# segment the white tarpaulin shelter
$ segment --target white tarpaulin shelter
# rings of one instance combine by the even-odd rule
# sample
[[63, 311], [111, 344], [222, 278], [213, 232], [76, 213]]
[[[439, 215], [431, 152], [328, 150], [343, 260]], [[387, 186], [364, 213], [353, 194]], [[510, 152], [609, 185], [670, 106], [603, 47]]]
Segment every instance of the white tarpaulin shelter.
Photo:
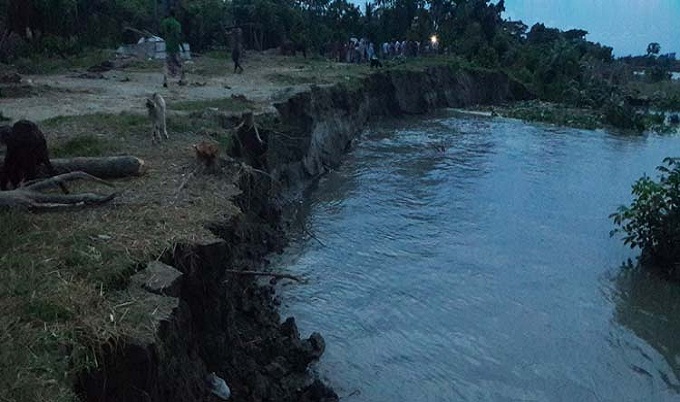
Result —
[[[133, 56], [148, 59], [166, 59], [166, 46], [165, 42], [161, 37], [155, 36], [141, 37], [137, 43], [138, 44], [120, 46], [117, 50], [117, 53], [128, 56]], [[191, 59], [189, 44], [184, 42], [183, 46], [184, 50], [181, 50], [181, 58], [187, 60]]]

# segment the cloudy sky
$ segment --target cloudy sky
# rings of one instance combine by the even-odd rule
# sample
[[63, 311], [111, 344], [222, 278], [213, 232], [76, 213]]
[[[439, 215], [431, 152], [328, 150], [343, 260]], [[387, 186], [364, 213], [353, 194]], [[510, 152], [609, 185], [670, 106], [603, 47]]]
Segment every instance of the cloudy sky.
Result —
[[505, 19], [521, 20], [530, 26], [537, 22], [542, 22], [549, 26], [563, 29], [580, 28], [590, 32], [586, 39], [613, 47], [615, 56], [637, 55], [646, 53], [647, 45], [651, 42], [658, 42], [661, 46], [661, 53], [677, 52], [680, 58], [680, 0], [506, 0], [506, 11], [503, 16]]

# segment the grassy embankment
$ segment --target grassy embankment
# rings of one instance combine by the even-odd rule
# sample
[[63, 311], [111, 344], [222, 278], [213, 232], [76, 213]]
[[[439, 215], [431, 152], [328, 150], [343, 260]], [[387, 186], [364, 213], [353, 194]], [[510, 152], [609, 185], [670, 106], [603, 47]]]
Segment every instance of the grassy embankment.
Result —
[[[217, 141], [223, 150], [229, 145], [230, 132], [198, 113], [206, 109], [238, 113], [258, 107], [247, 100], [236, 98], [176, 102], [169, 105], [170, 113], [168, 124], [171, 140], [155, 146], [150, 144], [148, 119], [142, 114], [95, 114], [54, 118], [41, 122], [41, 128], [47, 133], [52, 157], [134, 155], [145, 160], [148, 171], [144, 176], [114, 181], [119, 197], [106, 206], [48, 213], [0, 212], [0, 365], [0, 401], [68, 401], [76, 399], [71, 386], [77, 373], [97, 365], [98, 347], [126, 336], [153, 336], [153, 307], [125, 288], [130, 278], [146, 261], [155, 259], [178, 241], [196, 241], [214, 237], [204, 226], [205, 222], [223, 219], [238, 211], [229, 199], [238, 192], [229, 171], [217, 175], [195, 174], [186, 180], [196, 167], [191, 145], [205, 138]], [[318, 59], [274, 59], [285, 68], [268, 76], [274, 86], [282, 88], [303, 83], [328, 83], [360, 76], [365, 70], [355, 66], [337, 67]], [[79, 62], [56, 60], [22, 60], [18, 67], [20, 72], [58, 74], [80, 69], [107, 59], [99, 54], [82, 57]], [[216, 76], [225, 73], [225, 54], [213, 53], [200, 58], [187, 66], [193, 78]], [[159, 71], [162, 65], [158, 60], [131, 63], [122, 72]], [[91, 184], [74, 186], [71, 191], [92, 191]]]
[[72, 70], [81, 70], [100, 63], [109, 59], [113, 53], [111, 50], [99, 49], [92, 49], [92, 50], [76, 55], [64, 57], [58, 57], [48, 58], [41, 55], [37, 55], [30, 57], [22, 57], [13, 62], [13, 67], [21, 74], [31, 75], [38, 74], [54, 74], [63, 73]]
[[[170, 120], [171, 140], [155, 147], [150, 145], [146, 116], [126, 114], [116, 115], [99, 114], [76, 117], [60, 117], [43, 122], [42, 127], [55, 141], [51, 151], [55, 156], [101, 156], [131, 153], [144, 159], [149, 169], [147, 175], [114, 182], [119, 195], [112, 204], [101, 207], [39, 214], [18, 212], [0, 212], [0, 348], [0, 401], [61, 401], [74, 399], [71, 388], [74, 376], [80, 371], [97, 365], [97, 348], [122, 336], [152, 336], [151, 324], [154, 307], [126, 290], [127, 281], [142, 263], [157, 258], [177, 241], [189, 241], [212, 237], [203, 224], [236, 213], [229, 199], [236, 191], [228, 174], [217, 176], [197, 174], [180, 189], [186, 177], [194, 168], [191, 144], [202, 138], [212, 138], [223, 143], [226, 131], [200, 121]], [[84, 191], [86, 184], [72, 189]]]

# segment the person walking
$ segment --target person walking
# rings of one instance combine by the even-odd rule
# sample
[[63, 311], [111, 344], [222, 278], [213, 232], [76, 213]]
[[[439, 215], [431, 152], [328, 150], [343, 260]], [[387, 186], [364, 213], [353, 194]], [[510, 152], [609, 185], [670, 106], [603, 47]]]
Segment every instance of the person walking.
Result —
[[232, 41], [232, 60], [234, 63], [234, 73], [242, 73], [244, 70], [240, 63], [240, 60], [242, 52], [242, 44], [241, 46], [242, 38], [242, 32], [241, 28], [236, 27], [231, 31]]
[[168, 76], [175, 77], [180, 76], [178, 84], [185, 85], [185, 79], [180, 50], [184, 50], [181, 40], [182, 31], [180, 22], [175, 17], [175, 11], [171, 10], [168, 16], [161, 21], [161, 33], [165, 41], [166, 49], [166, 60], [163, 83], [164, 88], [168, 86]]

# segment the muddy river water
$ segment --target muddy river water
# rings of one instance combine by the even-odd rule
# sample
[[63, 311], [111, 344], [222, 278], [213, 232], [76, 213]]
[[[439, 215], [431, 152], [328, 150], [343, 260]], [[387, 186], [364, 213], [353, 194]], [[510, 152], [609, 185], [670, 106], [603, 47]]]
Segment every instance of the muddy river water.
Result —
[[622, 263], [636, 255], [608, 232], [614, 227], [608, 216], [619, 205], [631, 201], [631, 184], [644, 173], [655, 176], [655, 167], [667, 156], [680, 156], [680, 137], [630, 136], [526, 124], [513, 120], [457, 116], [444, 112], [429, 119], [389, 123], [365, 130], [340, 168], [323, 178], [303, 206], [306, 228], [276, 264], [291, 273], [309, 278], [309, 284], [285, 286], [282, 313], [295, 316], [302, 332], [321, 331], [327, 342], [327, 351], [317, 367], [346, 401], [680, 401], [680, 288], [623, 268]]

